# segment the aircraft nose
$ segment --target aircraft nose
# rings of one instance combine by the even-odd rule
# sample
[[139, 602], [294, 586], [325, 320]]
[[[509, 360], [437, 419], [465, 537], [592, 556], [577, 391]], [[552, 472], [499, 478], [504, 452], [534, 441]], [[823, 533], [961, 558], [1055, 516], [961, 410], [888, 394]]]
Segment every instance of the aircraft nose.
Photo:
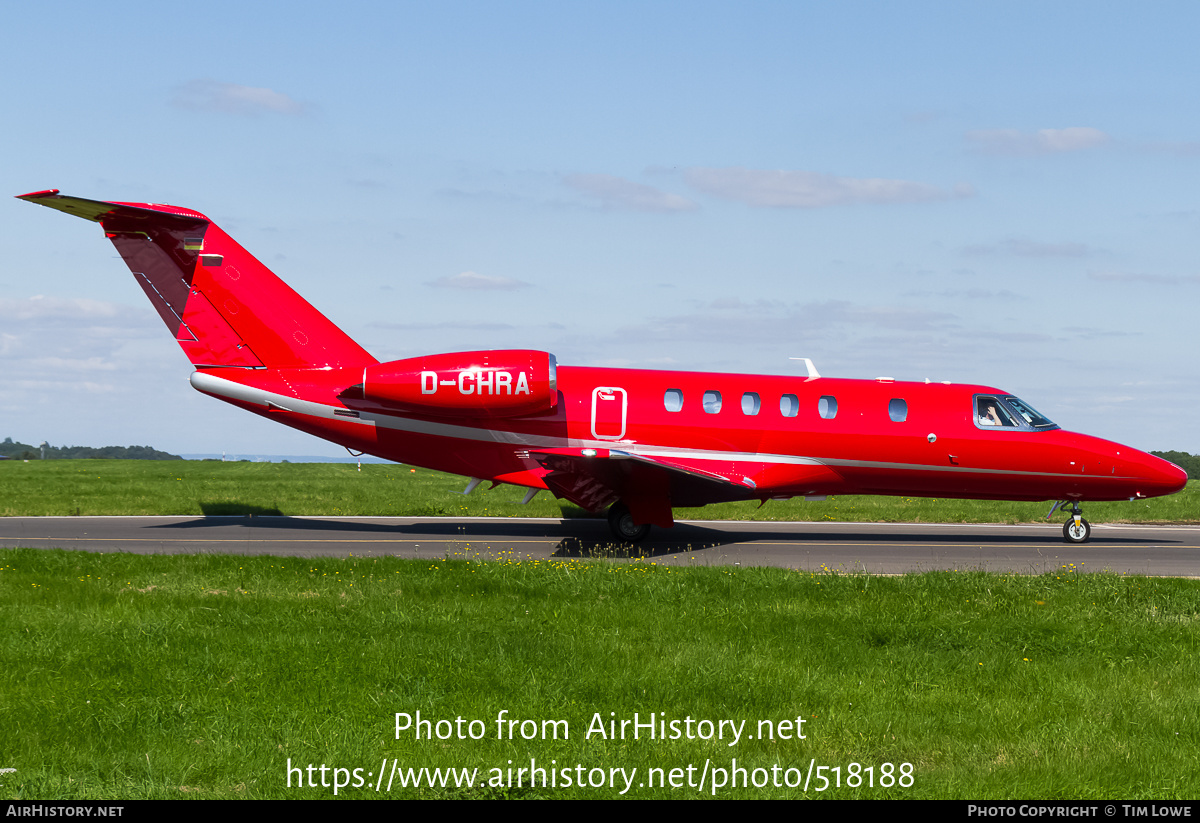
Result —
[[1180, 467], [1163, 459], [1143, 453], [1139, 461], [1137, 474], [1141, 482], [1137, 494], [1146, 497], [1166, 495], [1175, 493], [1183, 489], [1187, 483], [1187, 472]]

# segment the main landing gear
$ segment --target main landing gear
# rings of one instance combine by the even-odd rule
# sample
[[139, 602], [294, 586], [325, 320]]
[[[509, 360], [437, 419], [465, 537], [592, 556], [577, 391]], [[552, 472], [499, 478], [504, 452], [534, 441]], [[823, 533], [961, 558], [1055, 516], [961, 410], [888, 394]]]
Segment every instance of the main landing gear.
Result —
[[635, 523], [627, 506], [619, 501], [610, 507], [607, 516], [611, 532], [618, 541], [630, 543], [637, 543], [647, 536], [652, 526], [648, 523], [639, 525]]
[[1091, 532], [1090, 524], [1082, 518], [1082, 510], [1077, 500], [1073, 505], [1071, 518], [1066, 521], [1063, 528], [1064, 542], [1074, 544], [1081, 544], [1089, 541]]

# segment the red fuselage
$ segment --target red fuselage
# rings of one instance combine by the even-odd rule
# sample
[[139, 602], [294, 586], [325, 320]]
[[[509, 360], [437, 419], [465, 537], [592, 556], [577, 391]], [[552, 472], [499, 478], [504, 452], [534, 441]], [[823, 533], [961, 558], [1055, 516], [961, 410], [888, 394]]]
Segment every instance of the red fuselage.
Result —
[[[686, 483], [671, 499], [672, 506], [694, 506], [718, 501], [852, 493], [1023, 500], [1116, 500], [1172, 494], [1186, 485], [1186, 473], [1169, 462], [1120, 444], [1055, 428], [1040, 430], [975, 425], [973, 397], [1008, 395], [986, 386], [753, 375], [564, 367], [557, 368], [559, 403], [552, 414], [500, 419], [401, 414], [375, 403], [340, 397], [357, 376], [338, 371], [287, 370], [286, 374], [213, 370], [192, 382], [201, 390], [349, 448], [393, 460], [460, 474], [544, 489], [547, 470], [529, 451], [617, 450], [727, 479], [725, 484]], [[821, 397], [834, 397], [837, 411], [832, 420], [820, 416]], [[902, 421], [892, 420], [888, 404], [903, 399], [906, 413]], [[720, 410], [705, 411], [705, 392], [720, 392]], [[664, 397], [676, 391], [682, 402], [678, 411], [668, 411]], [[265, 392], [237, 394], [227, 380]], [[300, 408], [297, 399], [315, 404]]]

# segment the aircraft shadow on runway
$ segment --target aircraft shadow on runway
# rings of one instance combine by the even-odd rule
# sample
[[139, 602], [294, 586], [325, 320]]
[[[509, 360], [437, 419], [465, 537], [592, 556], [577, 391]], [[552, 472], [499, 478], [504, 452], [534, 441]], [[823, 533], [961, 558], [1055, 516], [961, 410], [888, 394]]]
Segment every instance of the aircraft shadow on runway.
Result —
[[[498, 519], [463, 521], [448, 519], [395, 523], [362, 522], [353, 520], [288, 517], [271, 513], [246, 516], [210, 516], [148, 527], [156, 529], [181, 530], [239, 526], [256, 529], [274, 529], [301, 532], [326, 532], [337, 535], [420, 536], [441, 542], [470, 544], [488, 540], [558, 540], [551, 556], [566, 558], [650, 558], [761, 541], [784, 542], [800, 545], [808, 541], [826, 544], [867, 542], [886, 545], [930, 544], [1023, 545], [1059, 544], [1050, 529], [1033, 533], [988, 534], [982, 525], [979, 532], [930, 530], [880, 531], [879, 524], [846, 524], [833, 531], [826, 527], [778, 532], [710, 527], [681, 522], [670, 530], [654, 529], [651, 538], [634, 546], [614, 541], [603, 519], [584, 518], [537, 522]], [[1094, 536], [1090, 544], [1094, 547], [1145, 544], [1162, 545], [1163, 539]]]
[[469, 544], [491, 539], [531, 540], [544, 539], [548, 543], [559, 540], [551, 556], [581, 558], [592, 557], [620, 558], [656, 556], [712, 548], [753, 539], [752, 535], [682, 524], [671, 530], [669, 539], [654, 539], [635, 546], [614, 541], [605, 520], [594, 518], [565, 519], [561, 521], [535, 522], [511, 521], [499, 518], [482, 522], [444, 519], [397, 523], [381, 523], [313, 518], [297, 518], [267, 513], [260, 515], [215, 515], [183, 521], [149, 526], [154, 529], [180, 530], [240, 527], [258, 529], [274, 529], [301, 532], [325, 532], [338, 535], [421, 536], [440, 542]]
[[229, 517], [244, 516], [242, 517], [284, 516], [281, 510], [275, 507], [266, 507], [238, 502], [229, 502], [200, 502], [199, 506], [206, 517], [214, 516]]

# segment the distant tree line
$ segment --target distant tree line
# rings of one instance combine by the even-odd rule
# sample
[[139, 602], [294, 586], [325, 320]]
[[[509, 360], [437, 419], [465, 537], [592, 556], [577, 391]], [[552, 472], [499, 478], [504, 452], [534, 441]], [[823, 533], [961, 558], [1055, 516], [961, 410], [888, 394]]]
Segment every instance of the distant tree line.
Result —
[[[109, 446], [98, 448], [74, 446], [53, 447], [47, 444], [44, 448], [45, 459], [129, 459], [152, 460], [183, 460], [180, 456], [160, 451], [147, 446]], [[16, 442], [10, 437], [6, 437], [0, 445], [0, 457], [15, 459], [38, 459], [42, 457], [43, 447]]]

